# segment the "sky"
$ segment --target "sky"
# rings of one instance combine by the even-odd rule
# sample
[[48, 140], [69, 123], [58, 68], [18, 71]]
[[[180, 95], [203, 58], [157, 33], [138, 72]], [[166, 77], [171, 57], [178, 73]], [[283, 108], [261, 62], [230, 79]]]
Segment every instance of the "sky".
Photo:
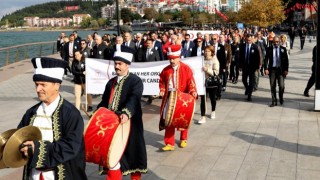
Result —
[[0, 20], [5, 15], [13, 12], [19, 9], [23, 9], [22, 8], [37, 4], [40, 4], [53, 1], [58, 1], [56, 0], [0, 0]]

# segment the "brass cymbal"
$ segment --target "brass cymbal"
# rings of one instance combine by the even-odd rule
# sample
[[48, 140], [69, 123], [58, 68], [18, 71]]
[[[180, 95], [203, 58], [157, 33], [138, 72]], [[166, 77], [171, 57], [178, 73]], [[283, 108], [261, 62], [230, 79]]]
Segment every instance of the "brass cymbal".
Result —
[[27, 163], [27, 157], [24, 157], [20, 151], [19, 147], [22, 143], [26, 141], [41, 140], [42, 138], [41, 132], [39, 128], [34, 126], [27, 126], [17, 130], [9, 139], [6, 144], [4, 148], [3, 155], [3, 161], [6, 166], [11, 168], [15, 168], [23, 166]]
[[12, 136], [12, 134], [18, 130], [16, 129], [12, 129], [8, 130], [0, 134], [0, 169], [6, 168], [7, 167], [4, 163], [2, 157], [4, 148], [8, 139]]

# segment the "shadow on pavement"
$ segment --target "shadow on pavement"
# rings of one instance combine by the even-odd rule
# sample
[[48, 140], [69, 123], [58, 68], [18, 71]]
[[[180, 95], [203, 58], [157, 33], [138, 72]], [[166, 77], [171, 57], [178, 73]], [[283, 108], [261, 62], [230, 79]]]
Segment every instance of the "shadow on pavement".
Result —
[[279, 139], [273, 136], [268, 135], [259, 133], [247, 132], [239, 131], [235, 131], [231, 133], [229, 133], [233, 136], [252, 144], [256, 144], [264, 146], [269, 146], [275, 148], [281, 149], [287, 151], [304, 155], [308, 155], [313, 156], [320, 157], [320, 148], [315, 146], [305, 145], [297, 143], [287, 142]]

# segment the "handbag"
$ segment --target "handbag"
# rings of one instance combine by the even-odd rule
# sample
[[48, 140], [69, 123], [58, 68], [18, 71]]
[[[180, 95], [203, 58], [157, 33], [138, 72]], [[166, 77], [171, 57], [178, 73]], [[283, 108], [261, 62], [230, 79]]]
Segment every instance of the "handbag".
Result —
[[205, 87], [208, 88], [212, 88], [216, 87], [220, 84], [220, 80], [219, 76], [215, 75], [211, 76], [208, 76], [205, 81]]

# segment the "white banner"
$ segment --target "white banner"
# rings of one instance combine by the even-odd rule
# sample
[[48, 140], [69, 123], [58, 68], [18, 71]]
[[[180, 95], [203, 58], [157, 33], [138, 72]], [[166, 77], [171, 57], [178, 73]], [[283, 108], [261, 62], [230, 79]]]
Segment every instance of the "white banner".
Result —
[[190, 34], [190, 39], [192, 40], [196, 38], [197, 38], [197, 34], [199, 31], [202, 35], [202, 38], [204, 38], [204, 34], [216, 34], [220, 35], [221, 31], [219, 30], [214, 30], [216, 31], [210, 30], [202, 30], [204, 31], [200, 30], [187, 30], [187, 34]]
[[[103, 94], [106, 84], [112, 77], [116, 76], [114, 69], [114, 64], [113, 60], [108, 60], [96, 59], [86, 58], [86, 78], [87, 94]], [[159, 76], [161, 72], [169, 63], [168, 61], [157, 61], [155, 62], [131, 63], [129, 70], [129, 72], [135, 74], [141, 78], [143, 83], [144, 87], [143, 95], [159, 95]], [[205, 91], [204, 84], [204, 72], [202, 71], [203, 63], [203, 57], [192, 57], [183, 59], [181, 61], [188, 65], [192, 69], [195, 81], [196, 81], [197, 91], [199, 95], [203, 95]]]

